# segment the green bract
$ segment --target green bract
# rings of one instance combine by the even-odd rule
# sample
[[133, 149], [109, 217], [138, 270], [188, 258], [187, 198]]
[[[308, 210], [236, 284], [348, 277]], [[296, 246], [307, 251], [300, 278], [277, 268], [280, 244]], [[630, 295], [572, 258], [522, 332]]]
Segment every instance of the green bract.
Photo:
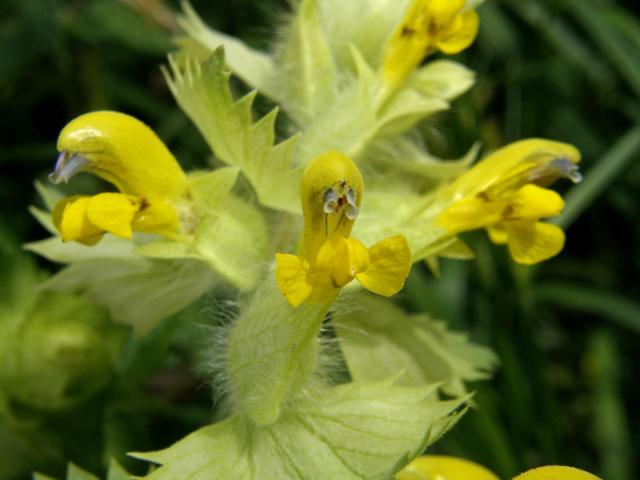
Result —
[[314, 391], [287, 408], [276, 423], [262, 427], [235, 415], [221, 422], [196, 431], [166, 450], [143, 454], [135, 453], [137, 457], [164, 465], [146, 478], [152, 479], [205, 478], [240, 478], [250, 480], [273, 478], [310, 479], [386, 479], [435, 440], [458, 419], [459, 413], [453, 413], [462, 401], [439, 402], [430, 399], [434, 393], [434, 387], [394, 387], [391, 381], [364, 384], [354, 383]]
[[442, 382], [442, 391], [454, 397], [466, 394], [464, 382], [486, 379], [495, 366], [497, 359], [491, 350], [470, 343], [465, 334], [448, 331], [444, 322], [435, 321], [423, 314], [411, 316], [395, 305], [379, 297], [364, 293], [357, 293], [353, 300], [360, 308], [351, 311], [337, 312], [333, 319], [340, 339], [340, 344], [352, 378], [357, 381], [367, 381], [383, 379], [402, 371], [397, 383], [414, 386]]

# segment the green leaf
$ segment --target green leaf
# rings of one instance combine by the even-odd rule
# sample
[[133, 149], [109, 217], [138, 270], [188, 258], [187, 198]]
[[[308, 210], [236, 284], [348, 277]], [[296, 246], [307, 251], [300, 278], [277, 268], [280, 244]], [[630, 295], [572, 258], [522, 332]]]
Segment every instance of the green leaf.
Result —
[[415, 71], [408, 79], [409, 86], [421, 94], [426, 97], [437, 98], [446, 101], [450, 101], [458, 97], [469, 90], [475, 83], [475, 73], [459, 63], [448, 60], [436, 60], [431, 62]]
[[47, 211], [41, 209], [34, 206], [30, 206], [29, 211], [35, 218], [38, 222], [43, 227], [50, 233], [56, 235], [57, 231], [54, 225], [51, 213]]
[[[216, 31], [208, 27], [197, 14], [189, 2], [183, 1], [181, 4], [185, 14], [179, 17], [178, 23], [188, 37], [177, 39], [178, 43], [187, 55], [205, 59], [222, 46], [226, 54], [226, 61], [228, 66], [233, 72], [237, 76], [250, 86], [256, 89], [265, 95], [277, 101], [281, 101], [283, 90], [278, 88], [276, 80], [277, 72], [276, 66], [271, 56], [251, 48], [238, 39]], [[187, 40], [187, 38], [195, 42], [192, 46]], [[198, 51], [205, 51], [204, 55], [199, 55]]]
[[353, 61], [356, 66], [357, 78], [344, 81], [340, 93], [335, 102], [327, 102], [324, 110], [306, 125], [299, 143], [299, 158], [304, 161], [330, 149], [342, 151], [361, 164], [375, 158], [369, 154], [369, 148], [374, 142], [384, 140], [395, 140], [396, 136], [405, 133], [421, 121], [435, 113], [449, 108], [451, 99], [465, 91], [473, 84], [474, 78], [470, 71], [452, 62], [446, 61], [433, 62], [413, 74], [403, 87], [395, 92], [386, 100], [381, 100], [380, 94], [385, 88], [381, 81], [380, 75], [367, 63], [362, 54], [355, 46], [351, 46]]
[[386, 39], [401, 20], [409, 0], [351, 0], [347, 1], [337, 0], [324, 0], [318, 3], [318, 12], [323, 29], [326, 33], [327, 40], [334, 53], [335, 58], [341, 72], [355, 74], [353, 60], [349, 52], [349, 46], [353, 45], [361, 52], [366, 62], [378, 69], [383, 56], [382, 49]]
[[201, 259], [207, 262], [212, 268], [241, 289], [247, 289], [253, 287], [260, 277], [264, 269], [264, 263], [269, 255], [269, 241], [266, 224], [263, 216], [257, 209], [247, 202], [239, 198], [230, 196], [221, 204], [221, 208], [216, 212], [210, 213], [200, 220], [196, 229], [193, 245]]
[[235, 414], [222, 422], [198, 430], [165, 450], [149, 453], [137, 453], [133, 456], [163, 465], [145, 478], [156, 480], [209, 478], [276, 479], [387, 479], [446, 431], [461, 415], [456, 410], [465, 402], [459, 400], [443, 402], [433, 399], [434, 388], [395, 387], [390, 381], [365, 384], [354, 383], [327, 388], [303, 398], [286, 410], [276, 424], [259, 428]]
[[308, 302], [295, 309], [290, 306], [279, 291], [273, 278], [269, 276], [264, 281], [261, 288], [255, 291], [243, 307], [229, 334], [225, 354], [225, 373], [237, 409], [256, 423], [264, 425], [272, 423], [279, 417], [283, 403], [300, 394], [301, 389], [306, 387], [317, 366], [320, 328], [328, 307]]
[[298, 137], [293, 137], [274, 146], [274, 124], [278, 109], [272, 111], [253, 124], [251, 109], [255, 91], [234, 102], [229, 86], [229, 74], [226, 70], [223, 50], [219, 47], [208, 61], [202, 64], [187, 58], [180, 67], [174, 57], [169, 57], [171, 73], [163, 69], [168, 84], [178, 103], [198, 128], [217, 157], [225, 163], [239, 166], [254, 188], [261, 203], [273, 208], [294, 212], [299, 211], [298, 190], [301, 168], [291, 169]]
[[317, 0], [303, 0], [297, 7], [297, 11], [282, 33], [277, 48], [277, 60], [280, 67], [280, 85], [283, 92], [281, 101], [285, 110], [300, 124], [304, 125], [311, 120], [329, 104], [333, 103], [338, 93], [338, 77], [333, 57], [319, 19]]
[[387, 300], [365, 293], [354, 294], [354, 301], [358, 308], [354, 311], [335, 313], [333, 317], [344, 355], [352, 377], [356, 381], [368, 381], [384, 379], [392, 375], [400, 375], [399, 383], [404, 385], [419, 386], [440, 382], [445, 393], [454, 396], [466, 394], [465, 382], [488, 378], [497, 363], [496, 355], [489, 349], [469, 342], [466, 334], [448, 331], [444, 322], [434, 321], [424, 314], [410, 315]]
[[390, 136], [402, 133], [408, 130], [415, 125], [426, 116], [446, 110], [450, 105], [441, 99], [433, 96], [428, 97], [413, 89], [403, 89], [396, 93], [392, 101], [385, 106], [379, 113], [379, 118], [377, 124], [376, 134], [383, 136]]
[[94, 260], [114, 258], [115, 259], [134, 259], [135, 246], [134, 242], [110, 235], [105, 235], [99, 243], [93, 246], [88, 246], [75, 242], [62, 242], [59, 237], [53, 237], [43, 240], [25, 244], [24, 248], [52, 261], [62, 263], [74, 263]]
[[239, 171], [238, 167], [226, 167], [219, 168], [211, 172], [196, 171], [189, 174], [189, 183], [195, 205], [201, 211], [206, 212], [214, 210], [219, 210], [223, 201], [229, 194], [236, 181]]
[[131, 325], [137, 334], [145, 334], [161, 320], [179, 311], [197, 299], [211, 288], [217, 277], [208, 265], [201, 261], [187, 260], [155, 260], [141, 257], [131, 258], [98, 258], [73, 263], [42, 284], [43, 289], [68, 292], [77, 291], [84, 292], [97, 303], [108, 308], [115, 321]]
[[401, 172], [408, 174], [410, 178], [403, 180], [408, 184], [415, 183], [416, 176], [429, 181], [432, 187], [434, 182], [451, 180], [466, 171], [477, 156], [480, 146], [476, 143], [461, 159], [446, 160], [440, 159], [428, 153], [419, 141], [407, 136], [400, 136], [389, 139], [382, 139], [373, 143], [366, 154], [375, 160], [375, 164], [380, 168], [388, 169], [390, 173], [398, 176]]
[[44, 184], [37, 180], [34, 184], [37, 191], [44, 204], [45, 208], [50, 211], [54, 208], [57, 203], [64, 198], [64, 194], [57, 189], [50, 185]]
[[[98, 477], [78, 467], [72, 463], [69, 463], [67, 470], [66, 480], [99, 480]], [[116, 461], [112, 459], [109, 468], [106, 479], [109, 480], [128, 480], [132, 478]], [[34, 473], [33, 480], [54, 480], [53, 478], [39, 473]]]

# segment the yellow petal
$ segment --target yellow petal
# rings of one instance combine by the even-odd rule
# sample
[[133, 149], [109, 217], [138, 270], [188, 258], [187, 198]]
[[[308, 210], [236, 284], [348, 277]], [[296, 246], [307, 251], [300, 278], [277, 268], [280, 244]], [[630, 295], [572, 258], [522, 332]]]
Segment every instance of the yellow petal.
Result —
[[[515, 142], [497, 150], [484, 158], [456, 180], [453, 185], [453, 190], [459, 195], [467, 195], [473, 192], [483, 191], [493, 184], [506, 177], [513, 177], [512, 172], [519, 178], [509, 178], [509, 183], [516, 186], [531, 182], [527, 175], [534, 169], [540, 168], [550, 164], [557, 159], [565, 159], [574, 165], [580, 161], [580, 153], [576, 148], [569, 144], [542, 139], [533, 138]], [[528, 164], [527, 168], [518, 168], [524, 164]]]
[[60, 232], [62, 241], [76, 241], [88, 245], [94, 245], [102, 238], [103, 230], [93, 224], [87, 216], [87, 208], [91, 199], [89, 196], [74, 196], [61, 200], [55, 207], [53, 213], [53, 218], [55, 226]]
[[527, 184], [518, 190], [510, 201], [509, 209], [503, 212], [503, 218], [523, 220], [526, 219], [536, 219], [552, 217], [560, 214], [564, 206], [564, 202], [561, 196], [554, 191], [531, 184]]
[[318, 253], [313, 268], [328, 274], [335, 288], [342, 287], [351, 281], [354, 277], [352, 274], [352, 268], [350, 260], [352, 254], [348, 240], [341, 236], [335, 236], [324, 242]]
[[495, 201], [489, 201], [483, 197], [474, 195], [470, 195], [455, 202], [443, 211], [436, 219], [436, 224], [445, 229], [451, 234], [455, 234], [480, 228], [483, 228], [497, 224], [502, 220], [502, 214], [509, 205], [508, 199]]
[[140, 209], [136, 214], [133, 220], [132, 225], [133, 230], [148, 233], [153, 233], [170, 237], [177, 234], [179, 230], [179, 221], [176, 209], [172, 203], [159, 201], [149, 204], [143, 204]]
[[453, 21], [465, 4], [465, 0], [419, 0], [417, 3], [421, 4], [424, 12], [423, 15], [437, 25], [443, 25]]
[[[434, 51], [443, 36], [451, 36], [450, 48], [452, 52], [461, 42], [453, 38], [453, 29], [458, 26], [455, 31], [462, 29], [466, 30], [468, 21], [463, 19], [459, 12], [464, 6], [464, 0], [413, 0], [408, 7], [404, 16], [387, 42], [384, 49], [383, 76], [385, 83], [393, 88], [401, 84], [413, 71], [428, 54]], [[445, 42], [444, 47], [448, 47], [449, 43]]]
[[560, 252], [564, 245], [565, 237], [564, 233], [560, 227], [548, 223], [519, 221], [520, 222], [505, 222], [504, 225], [508, 233], [508, 247], [513, 260], [518, 263], [528, 265], [534, 264], [548, 259], [554, 256]]
[[600, 478], [587, 472], [572, 467], [562, 466], [545, 466], [530, 470], [517, 476], [512, 480], [601, 480]]
[[366, 271], [369, 265], [370, 257], [367, 249], [359, 240], [352, 238], [347, 239], [349, 250], [349, 261], [351, 277], [355, 277], [359, 273]]
[[455, 54], [460, 52], [470, 46], [473, 42], [477, 34], [479, 25], [479, 18], [477, 13], [473, 10], [468, 10], [460, 15], [453, 23], [452, 27], [447, 30], [437, 44], [438, 49], [447, 54]]
[[399, 235], [384, 239], [368, 249], [369, 257], [370, 261], [367, 270], [361, 273], [356, 276], [357, 280], [367, 289], [375, 293], [388, 297], [393, 295], [401, 289], [408, 274], [411, 266], [411, 253], [407, 242], [404, 236]]
[[395, 480], [499, 480], [497, 476], [484, 467], [470, 461], [449, 456], [425, 455], [427, 456], [420, 456], [415, 459], [395, 476]]
[[508, 233], [502, 224], [497, 224], [492, 226], [491, 226], [486, 229], [489, 236], [491, 240], [494, 244], [502, 245], [506, 245], [508, 242]]
[[307, 299], [310, 295], [313, 287], [308, 282], [309, 263], [305, 258], [293, 255], [276, 253], [275, 257], [276, 265], [276, 281], [281, 292], [292, 306], [297, 307]]
[[132, 236], [132, 222], [135, 215], [140, 208], [141, 204], [141, 200], [131, 196], [118, 193], [103, 193], [91, 197], [87, 206], [87, 215], [89, 219], [96, 227], [120, 237], [130, 239]]
[[[135, 118], [122, 113], [110, 111], [98, 111], [81, 115], [67, 124], [61, 132], [58, 139], [58, 150], [72, 155], [78, 155], [89, 161], [84, 170], [99, 176], [112, 183], [123, 193], [135, 195], [149, 200], [162, 199], [175, 199], [184, 195], [187, 188], [187, 179], [179, 164], [164, 144], [150, 128]], [[64, 160], [57, 167], [64, 168]]]

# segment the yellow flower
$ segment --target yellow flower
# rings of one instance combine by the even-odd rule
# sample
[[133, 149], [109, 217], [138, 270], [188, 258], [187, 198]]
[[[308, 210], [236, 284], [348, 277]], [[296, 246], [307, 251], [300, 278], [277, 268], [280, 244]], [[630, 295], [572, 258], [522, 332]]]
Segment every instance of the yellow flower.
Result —
[[464, 174], [445, 190], [445, 195], [450, 195], [453, 201], [436, 219], [436, 223], [451, 235], [480, 228], [486, 228], [492, 241], [498, 244], [507, 244], [512, 258], [518, 263], [530, 265], [547, 259], [559, 253], [564, 246], [565, 236], [560, 227], [539, 221], [560, 214], [565, 203], [557, 193], [543, 187], [564, 176], [578, 183], [581, 179], [576, 165], [580, 158], [579, 152], [570, 145], [538, 139], [531, 139], [514, 143], [492, 154]]
[[295, 307], [307, 300], [317, 303], [326, 303], [331, 301], [340, 289], [355, 278], [365, 288], [380, 295], [391, 296], [402, 288], [411, 264], [411, 256], [406, 239], [401, 236], [389, 237], [368, 248], [357, 240], [349, 237], [361, 204], [364, 188], [361, 174], [353, 162], [340, 152], [329, 152], [311, 161], [303, 173], [301, 185], [301, 197], [304, 220], [304, 232], [300, 248], [301, 256], [276, 253], [276, 281], [282, 293], [290, 304]]
[[53, 213], [54, 224], [60, 232], [63, 241], [76, 241], [89, 245], [97, 243], [105, 232], [125, 238], [131, 238], [133, 230], [172, 237], [179, 234], [180, 226], [178, 208], [187, 196], [187, 181], [186, 176], [173, 156], [151, 129], [135, 118], [118, 112], [98, 111], [79, 116], [64, 127], [58, 139], [59, 157], [50, 178], [56, 184], [67, 181], [77, 173], [84, 171], [94, 174], [113, 184], [121, 193], [104, 193], [93, 196], [76, 196], [64, 199], [55, 206]]
[[499, 480], [497, 476], [482, 466], [466, 460], [454, 457], [448, 456], [426, 455], [417, 457], [395, 476], [395, 480]]
[[394, 87], [403, 82], [407, 77], [427, 55], [438, 50], [448, 54], [455, 54], [467, 48], [473, 41], [477, 34], [479, 22], [477, 13], [473, 10], [465, 10], [465, 0], [413, 0], [409, 6], [403, 19], [391, 36], [385, 48], [383, 68], [383, 74], [385, 82]]
[[[426, 455], [417, 457], [399, 472], [395, 475], [395, 480], [499, 480], [497, 476], [484, 467], [466, 460], [449, 456]], [[517, 476], [512, 480], [600, 480], [599, 478], [582, 470], [565, 466], [546, 466], [530, 470]]]
[[601, 480], [597, 477], [587, 472], [572, 467], [562, 466], [546, 466], [533, 469], [521, 474], [512, 480]]

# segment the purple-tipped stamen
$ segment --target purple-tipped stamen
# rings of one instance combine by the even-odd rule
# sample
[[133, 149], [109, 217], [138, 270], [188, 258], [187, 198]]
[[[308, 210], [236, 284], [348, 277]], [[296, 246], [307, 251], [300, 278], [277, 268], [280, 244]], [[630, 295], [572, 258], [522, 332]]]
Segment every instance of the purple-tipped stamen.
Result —
[[89, 162], [86, 158], [76, 153], [69, 155], [67, 151], [62, 151], [58, 157], [53, 171], [49, 176], [49, 180], [56, 185], [63, 182], [66, 183], [75, 175], [85, 169]]

